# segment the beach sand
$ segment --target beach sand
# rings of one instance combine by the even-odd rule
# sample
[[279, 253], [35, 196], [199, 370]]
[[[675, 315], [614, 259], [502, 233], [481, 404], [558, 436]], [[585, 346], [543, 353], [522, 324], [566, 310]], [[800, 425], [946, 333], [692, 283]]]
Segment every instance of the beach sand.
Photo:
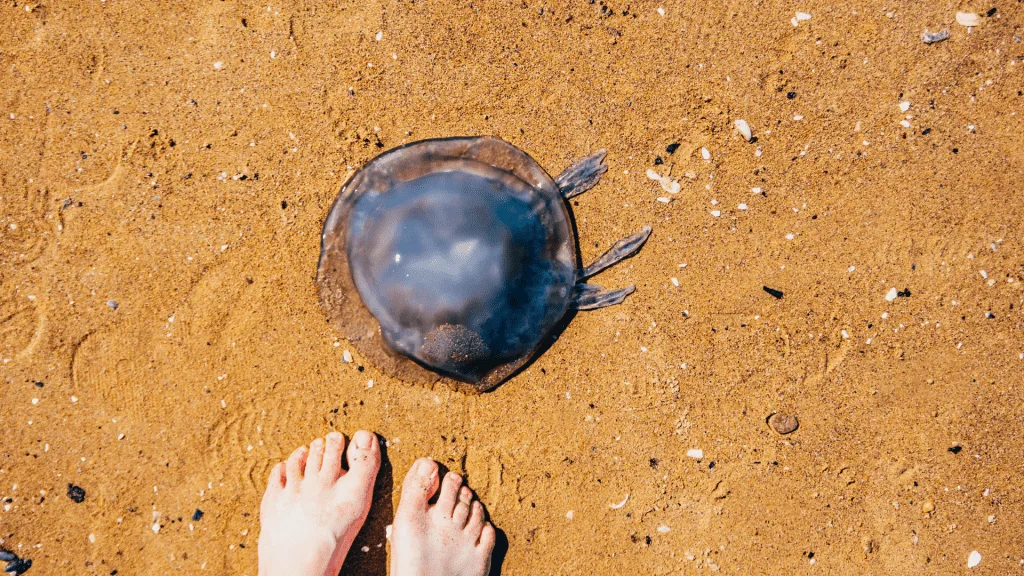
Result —
[[[385, 533], [405, 470], [420, 455], [466, 475], [508, 543], [498, 559], [504, 574], [960, 574], [973, 550], [983, 557], [973, 574], [1011, 574], [1023, 570], [1024, 298], [1021, 116], [1024, 112], [1024, 12], [1016, 1], [990, 4], [830, 2], [460, 2], [398, 1], [267, 3], [93, 0], [39, 3], [10, 0], [0, 9], [0, 544], [35, 562], [31, 574], [256, 574], [259, 499], [270, 467], [297, 446], [331, 430], [374, 429], [389, 443], [377, 503], [347, 565], [351, 573], [385, 574]], [[397, 381], [380, 372], [326, 324], [314, 283], [322, 221], [352, 170], [386, 149], [426, 137], [498, 135], [526, 151], [553, 174], [592, 151], [607, 147], [609, 171], [598, 187], [572, 201], [584, 261], [646, 224], [655, 232], [641, 253], [596, 279], [611, 289], [635, 283], [638, 290], [621, 306], [578, 315], [542, 357], [493, 393], [474, 396]], [[797, 416], [800, 428], [783, 436], [765, 422], [774, 412]], [[958, 10], [980, 13], [980, 25], [969, 29], [954, 20]], [[951, 31], [945, 42], [922, 44], [924, 29]], [[674, 195], [646, 175], [648, 169], [681, 185]], [[744, 118], [757, 141], [747, 142], [733, 126]], [[68, 496], [69, 484], [86, 492], [80, 503]]]

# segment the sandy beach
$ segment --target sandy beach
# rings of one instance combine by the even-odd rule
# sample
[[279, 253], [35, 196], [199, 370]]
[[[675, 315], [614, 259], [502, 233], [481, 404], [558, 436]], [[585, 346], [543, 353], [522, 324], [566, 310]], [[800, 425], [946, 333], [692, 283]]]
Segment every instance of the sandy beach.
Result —
[[[1022, 123], [1024, 111], [1024, 9], [1020, 3], [759, 1], [396, 1], [263, 3], [98, 0], [37, 3], [9, 0], [0, 9], [0, 547], [34, 561], [27, 575], [255, 574], [259, 501], [271, 467], [299, 445], [329, 431], [375, 430], [387, 444], [375, 505], [342, 573], [384, 575], [388, 548], [385, 535], [406, 469], [422, 455], [465, 475], [502, 535], [496, 567], [503, 574], [1017, 574], [1024, 571], [1024, 217]], [[597, 187], [571, 201], [584, 262], [644, 225], [654, 230], [643, 251], [599, 277], [605, 287], [637, 286], [623, 305], [579, 314], [541, 357], [493, 392], [477, 395], [396, 380], [365, 359], [326, 322], [314, 282], [324, 217], [346, 179], [378, 153], [419, 139], [466, 135], [497, 135], [528, 153], [553, 175], [597, 149], [607, 149], [608, 172]], [[921, 34], [944, 30], [949, 39], [927, 44]], [[958, 22], [957, 12], [976, 14], [971, 27]]]

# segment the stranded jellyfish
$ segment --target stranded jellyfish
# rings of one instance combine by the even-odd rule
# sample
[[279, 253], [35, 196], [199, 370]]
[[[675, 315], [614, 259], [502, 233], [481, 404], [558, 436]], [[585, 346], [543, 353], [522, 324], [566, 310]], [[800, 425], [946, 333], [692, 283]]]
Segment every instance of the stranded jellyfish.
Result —
[[567, 200], [595, 186], [606, 169], [603, 150], [577, 162], [553, 180], [527, 153], [496, 137], [463, 137], [419, 141], [382, 153], [356, 172], [345, 184], [332, 206], [324, 224], [317, 278], [320, 299], [330, 323], [378, 368], [397, 378], [426, 382], [445, 380], [465, 390], [488, 391], [504, 381], [531, 359], [571, 311], [596, 309], [621, 303], [635, 286], [608, 291], [585, 280], [638, 251], [651, 233], [650, 227], [621, 240], [585, 269], [578, 266], [576, 238]]

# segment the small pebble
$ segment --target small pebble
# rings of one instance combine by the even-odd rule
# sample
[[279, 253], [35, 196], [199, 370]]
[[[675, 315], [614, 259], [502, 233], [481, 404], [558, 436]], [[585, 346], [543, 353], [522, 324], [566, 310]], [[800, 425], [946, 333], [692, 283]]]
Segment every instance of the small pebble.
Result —
[[948, 30], [945, 29], [938, 32], [931, 33], [926, 30], [921, 37], [922, 42], [926, 44], [931, 44], [941, 42], [947, 40], [950, 35]]
[[784, 413], [774, 413], [766, 420], [771, 428], [778, 433], [784, 435], [792, 433], [797, 429], [799, 425], [797, 417]]
[[930, 501], [927, 501], [923, 503], [922, 508], [923, 513], [929, 514], [930, 513], [934, 511], [935, 507], [934, 503]]
[[765, 286], [762, 286], [763, 290], [770, 295], [777, 299], [782, 299], [784, 295], [783, 291], [782, 291]]
[[117, 310], [119, 306], [117, 302], [116, 301], [111, 299], [106, 302], [107, 306], [114, 310]]
[[887, 293], [885, 297], [886, 301], [891, 302], [897, 298], [898, 294], [897, 288], [893, 287]]
[[344, 363], [351, 363], [353, 360], [352, 356], [349, 350], [347, 350], [347, 349], [343, 351], [342, 360]]
[[86, 497], [86, 493], [84, 489], [78, 486], [69, 483], [67, 490], [67, 496], [71, 499], [76, 503], [83, 503]]
[[737, 119], [734, 123], [736, 128], [746, 141], [751, 141], [752, 137], [752, 133], [751, 129], [749, 125], [745, 120], [741, 119]]
[[202, 519], [204, 515], [204, 512], [200, 509], [197, 508], [194, 513], [192, 517], [192, 521], [198, 521]]
[[963, 26], [968, 27], [974, 27], [981, 24], [981, 18], [977, 13], [957, 12], [956, 15], [956, 21]]
[[701, 154], [702, 158], [706, 161], [710, 161], [711, 159], [711, 154], [709, 150], [705, 147], [701, 147]]
[[713, 217], [717, 218], [721, 216], [721, 212], [718, 210], [714, 210], [710, 211], [710, 213]]
[[908, 101], [901, 101], [899, 105], [901, 112], [906, 112], [910, 109], [911, 105], [912, 104]]
[[685, 453], [688, 457], [696, 459], [702, 459], [704, 455], [702, 449], [690, 449]]
[[979, 565], [982, 559], [981, 554], [976, 550], [971, 552], [968, 558], [967, 563], [967, 568], [973, 568]]
[[748, 205], [745, 203], [741, 203], [738, 205], [738, 209], [741, 210], [746, 210], [748, 209]]

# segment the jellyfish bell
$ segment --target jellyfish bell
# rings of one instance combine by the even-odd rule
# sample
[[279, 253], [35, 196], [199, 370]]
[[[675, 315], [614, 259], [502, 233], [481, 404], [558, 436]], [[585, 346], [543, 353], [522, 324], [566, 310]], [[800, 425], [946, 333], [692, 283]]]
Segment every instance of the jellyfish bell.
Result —
[[650, 233], [650, 227], [621, 241], [588, 268], [578, 268], [576, 240], [566, 199], [593, 187], [605, 169], [603, 151], [583, 159], [554, 180], [526, 153], [494, 136], [423, 140], [382, 153], [356, 172], [342, 188], [325, 221], [317, 280], [321, 302], [329, 321], [374, 365], [395, 378], [431, 383], [442, 380], [466, 391], [488, 391], [507, 379], [532, 358], [570, 310], [592, 309], [620, 303], [634, 288], [606, 291], [584, 279], [637, 252]]

